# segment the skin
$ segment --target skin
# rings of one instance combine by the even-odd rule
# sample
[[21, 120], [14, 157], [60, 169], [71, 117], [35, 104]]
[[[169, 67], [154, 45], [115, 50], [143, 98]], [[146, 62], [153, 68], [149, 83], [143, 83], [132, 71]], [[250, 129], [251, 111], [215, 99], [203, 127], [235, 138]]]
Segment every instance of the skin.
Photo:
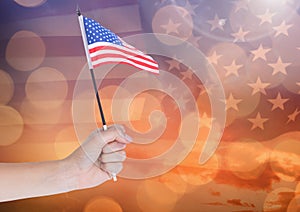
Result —
[[81, 146], [66, 158], [61, 160], [37, 162], [19, 163], [0, 163], [0, 202], [50, 195], [88, 188], [97, 186], [111, 179], [111, 173], [118, 174], [123, 168], [122, 163], [127, 158], [124, 150], [127, 144], [131, 142], [131, 138], [125, 134], [124, 128], [119, 125], [114, 125], [109, 127], [106, 131], [99, 129], [94, 130], [88, 137]]

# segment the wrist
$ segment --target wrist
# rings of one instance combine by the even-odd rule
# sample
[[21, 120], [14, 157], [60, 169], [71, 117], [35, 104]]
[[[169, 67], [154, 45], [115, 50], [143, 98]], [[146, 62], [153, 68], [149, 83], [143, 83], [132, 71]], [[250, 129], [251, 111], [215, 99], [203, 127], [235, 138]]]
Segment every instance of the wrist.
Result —
[[78, 188], [78, 179], [77, 181], [78, 172], [75, 165], [68, 159], [70, 158], [66, 158], [64, 159], [56, 161], [58, 162], [58, 169], [59, 175], [57, 175], [62, 177], [59, 180], [61, 183], [62, 188], [67, 192], [75, 190], [79, 189]]

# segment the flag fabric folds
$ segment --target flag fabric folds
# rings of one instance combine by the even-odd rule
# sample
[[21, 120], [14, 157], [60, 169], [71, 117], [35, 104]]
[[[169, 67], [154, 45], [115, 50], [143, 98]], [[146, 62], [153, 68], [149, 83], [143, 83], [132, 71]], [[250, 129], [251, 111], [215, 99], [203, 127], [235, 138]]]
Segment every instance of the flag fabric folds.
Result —
[[125, 42], [119, 37], [111, 31], [107, 29], [94, 20], [86, 17], [82, 16], [83, 26], [87, 43], [88, 50], [86, 50], [90, 58], [90, 62], [93, 68], [94, 68], [103, 64], [112, 63], [122, 63], [130, 65], [135, 67], [141, 70], [145, 70], [154, 73], [159, 73], [158, 65], [156, 61], [150, 56], [145, 54], [139, 50], [130, 45]]

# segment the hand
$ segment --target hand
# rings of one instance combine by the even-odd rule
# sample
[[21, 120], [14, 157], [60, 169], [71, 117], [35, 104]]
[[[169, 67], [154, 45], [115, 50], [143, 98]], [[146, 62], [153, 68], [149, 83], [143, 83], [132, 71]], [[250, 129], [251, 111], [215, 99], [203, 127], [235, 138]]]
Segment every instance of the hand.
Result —
[[76, 187], [72, 189], [80, 189], [92, 187], [96, 186], [110, 179], [111, 179], [111, 173], [117, 174], [121, 171], [123, 167], [122, 163], [126, 158], [126, 154], [124, 150], [126, 146], [132, 140], [129, 136], [125, 134], [125, 131], [123, 127], [119, 125], [110, 126], [106, 131], [98, 129], [94, 130], [80, 147], [76, 150], [68, 157], [64, 161], [66, 169], [69, 173], [66, 173], [66, 177], [71, 177]]

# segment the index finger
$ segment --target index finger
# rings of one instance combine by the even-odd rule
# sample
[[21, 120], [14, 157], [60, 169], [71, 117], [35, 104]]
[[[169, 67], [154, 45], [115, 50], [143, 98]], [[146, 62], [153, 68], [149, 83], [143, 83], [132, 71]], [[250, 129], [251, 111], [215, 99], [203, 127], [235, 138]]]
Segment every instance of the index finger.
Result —
[[126, 134], [123, 130], [118, 127], [114, 126], [112, 126], [107, 129], [109, 130], [103, 131], [101, 133], [104, 139], [105, 143], [109, 143], [113, 141], [117, 141], [118, 142], [127, 144], [131, 142], [132, 140], [132, 138]]

